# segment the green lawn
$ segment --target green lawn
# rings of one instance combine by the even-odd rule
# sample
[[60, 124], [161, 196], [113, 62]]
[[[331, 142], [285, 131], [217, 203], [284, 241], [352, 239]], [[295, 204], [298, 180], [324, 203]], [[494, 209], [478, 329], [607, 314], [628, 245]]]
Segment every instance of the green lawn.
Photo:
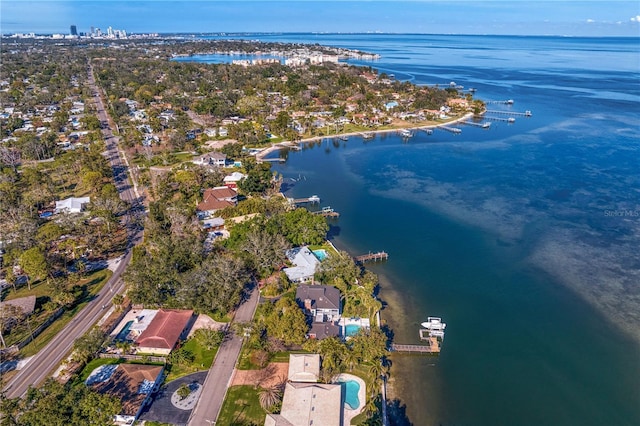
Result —
[[92, 360], [85, 366], [81, 372], [78, 377], [78, 382], [84, 382], [88, 378], [92, 371], [98, 367], [103, 365], [118, 364], [124, 362], [124, 359], [112, 358], [97, 358]]
[[212, 364], [218, 349], [217, 347], [210, 350], [198, 343], [196, 339], [192, 338], [184, 343], [182, 347], [192, 352], [195, 357], [194, 361], [188, 365], [172, 365], [167, 367], [168, 374], [165, 381], [168, 382], [192, 373], [209, 369]]
[[106, 269], [89, 274], [83, 282], [87, 287], [86, 292], [81, 298], [79, 302], [71, 309], [66, 311], [37, 337], [23, 348], [20, 350], [20, 354], [24, 357], [35, 355], [39, 351], [59, 332], [67, 325], [78, 312], [86, 306], [94, 295], [98, 293], [111, 276], [112, 272]]
[[[42, 280], [32, 284], [31, 289], [24, 285], [20, 287], [15, 291], [10, 287], [4, 290], [6, 296], [3, 300], [10, 300], [33, 295], [37, 297], [50, 297], [53, 292], [53, 287], [51, 281]], [[90, 295], [95, 295], [101, 289], [103, 284], [111, 277], [112, 273], [109, 269], [103, 269], [87, 274], [79, 283], [80, 286], [86, 285]]]
[[216, 423], [222, 425], [249, 425], [253, 424], [260, 425], [264, 424], [266, 413], [261, 407], [258, 398], [257, 390], [253, 386], [247, 385], [241, 386], [233, 386], [228, 389], [220, 414]]

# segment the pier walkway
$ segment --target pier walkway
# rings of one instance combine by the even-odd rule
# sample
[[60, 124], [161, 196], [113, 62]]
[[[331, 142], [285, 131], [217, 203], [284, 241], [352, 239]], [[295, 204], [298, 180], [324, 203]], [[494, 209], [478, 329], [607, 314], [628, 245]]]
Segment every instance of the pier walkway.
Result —
[[340, 214], [330, 207], [323, 207], [321, 210], [312, 212], [313, 214], [320, 215], [326, 217], [336, 218], [340, 216]]
[[514, 102], [514, 100], [510, 99], [506, 100], [493, 100], [485, 101], [485, 104], [503, 104], [512, 105]]
[[414, 354], [436, 354], [440, 353], [440, 346], [436, 341], [436, 345], [415, 345], [395, 344], [391, 344], [390, 351], [392, 352]]
[[287, 199], [289, 203], [294, 205], [299, 204], [312, 203], [310, 204], [319, 203], [320, 201], [320, 197], [316, 195], [312, 195], [312, 196], [305, 198], [300, 198], [296, 199], [292, 198], [287, 198]]
[[461, 123], [461, 124], [468, 125], [481, 128], [486, 129], [490, 128], [491, 123], [489, 122], [480, 122], [466, 121]]
[[513, 116], [528, 117], [532, 116], [532, 112], [528, 110], [524, 112], [501, 111], [499, 110], [486, 110], [485, 113], [487, 114], [506, 115]]
[[501, 117], [491, 117], [489, 116], [484, 118], [487, 120], [504, 122], [513, 123], [515, 122], [515, 118], [513, 117], [507, 117], [509, 118]]
[[462, 129], [458, 128], [445, 126], [441, 126], [440, 128], [447, 131], [455, 134], [459, 134], [462, 133]]
[[357, 263], [362, 263], [370, 261], [378, 261], [387, 260], [388, 258], [388, 253], [387, 253], [383, 251], [379, 251], [381, 252], [374, 253], [370, 253], [358, 256], [355, 256], [354, 259]]

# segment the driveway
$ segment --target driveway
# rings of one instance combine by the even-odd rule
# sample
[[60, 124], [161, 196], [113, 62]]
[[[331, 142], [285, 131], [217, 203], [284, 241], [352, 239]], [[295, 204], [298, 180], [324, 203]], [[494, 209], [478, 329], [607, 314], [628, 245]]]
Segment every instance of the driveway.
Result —
[[178, 408], [172, 401], [172, 396], [182, 384], [192, 385], [197, 384], [202, 386], [209, 371], [201, 371], [203, 372], [194, 373], [175, 380], [161, 387], [160, 391], [155, 395], [150, 405], [146, 407], [140, 417], [141, 420], [155, 421], [180, 426], [186, 425], [192, 410], [195, 404], [186, 404], [184, 408]]

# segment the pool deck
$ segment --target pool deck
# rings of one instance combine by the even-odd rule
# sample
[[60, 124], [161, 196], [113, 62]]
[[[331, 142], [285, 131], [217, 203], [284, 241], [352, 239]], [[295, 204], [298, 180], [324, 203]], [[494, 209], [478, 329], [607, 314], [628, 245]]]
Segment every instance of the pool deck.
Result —
[[366, 404], [366, 385], [363, 379], [359, 377], [352, 374], [343, 373], [334, 377], [332, 381], [334, 383], [343, 382], [351, 380], [357, 381], [360, 386], [358, 394], [359, 406], [357, 409], [351, 409], [345, 404], [343, 404], [343, 424], [347, 425], [351, 424], [351, 420], [355, 417], [362, 412]]

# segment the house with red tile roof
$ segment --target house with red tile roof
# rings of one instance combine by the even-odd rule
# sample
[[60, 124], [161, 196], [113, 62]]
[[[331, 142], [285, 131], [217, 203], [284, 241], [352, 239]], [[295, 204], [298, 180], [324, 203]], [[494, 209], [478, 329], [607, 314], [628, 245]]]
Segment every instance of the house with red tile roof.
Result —
[[237, 191], [234, 189], [227, 186], [221, 186], [219, 187], [209, 188], [204, 191], [203, 197], [203, 201], [197, 205], [197, 210], [199, 218], [201, 219], [212, 216], [216, 211], [226, 208], [224, 207], [235, 206], [237, 203]]
[[193, 310], [182, 310], [160, 309], [146, 329], [140, 335], [136, 341], [137, 351], [141, 353], [163, 355], [168, 355], [174, 348], [180, 339], [186, 337], [188, 330], [192, 323], [193, 315]]

